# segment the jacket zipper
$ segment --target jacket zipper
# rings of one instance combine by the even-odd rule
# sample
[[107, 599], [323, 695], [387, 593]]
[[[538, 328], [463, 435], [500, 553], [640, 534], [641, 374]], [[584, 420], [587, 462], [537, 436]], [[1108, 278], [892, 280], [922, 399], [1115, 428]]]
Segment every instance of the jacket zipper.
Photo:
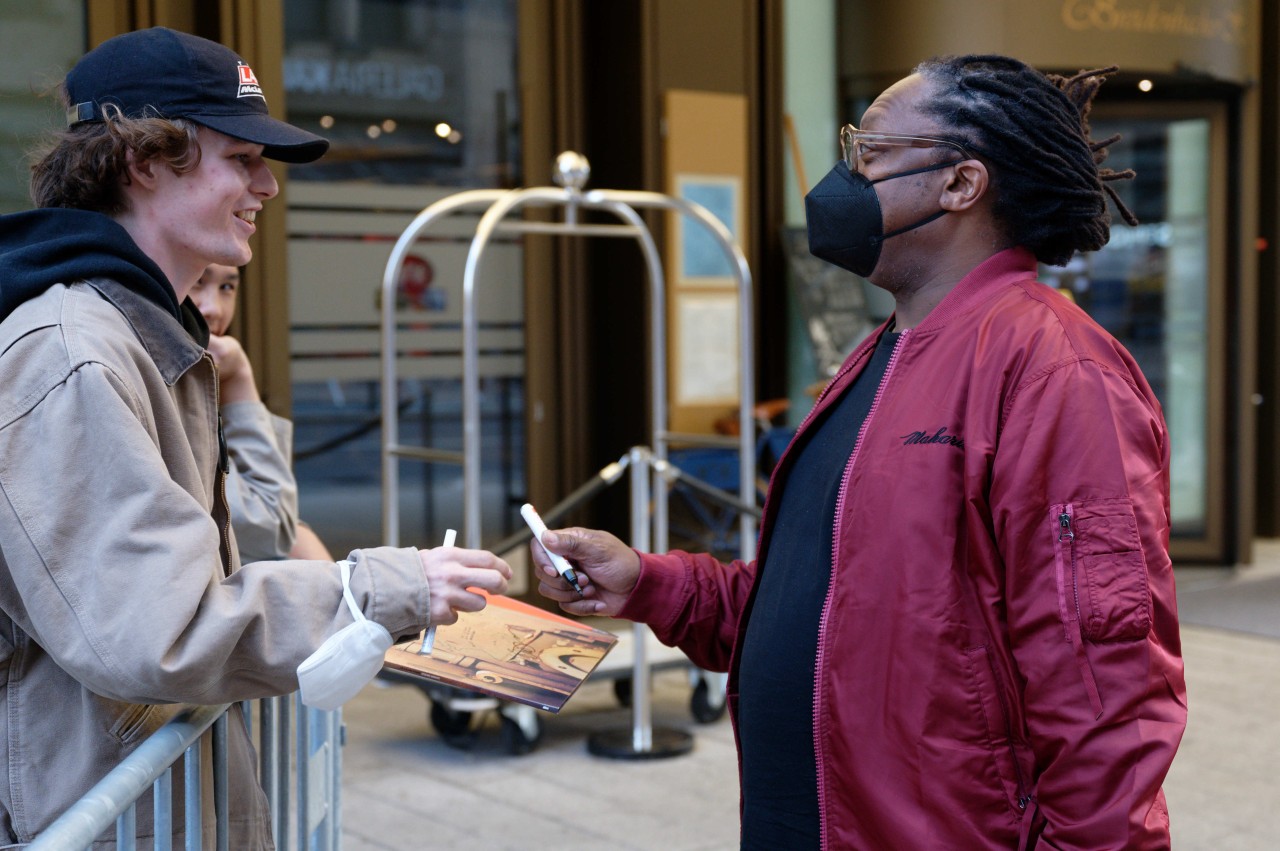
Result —
[[1058, 518], [1060, 532], [1058, 538], [1059, 542], [1067, 547], [1070, 558], [1070, 570], [1073, 602], [1075, 614], [1075, 620], [1079, 623], [1080, 616], [1079, 591], [1074, 548], [1075, 535], [1072, 526], [1072, 517], [1068, 510], [1064, 510]]
[[226, 491], [226, 483], [229, 472], [229, 456], [226, 446], [225, 437], [219, 416], [218, 431], [220, 454], [219, 467], [217, 476], [218, 482], [217, 490], [223, 517], [220, 524], [221, 544], [221, 554], [224, 576], [231, 576], [231, 564], [230, 515], [229, 502]]
[[1008, 693], [1002, 676], [993, 661], [988, 658], [988, 664], [991, 669], [997, 688], [997, 701], [1001, 711], [1013, 765], [1015, 776], [1018, 810], [1025, 811], [1028, 805], [1034, 798], [1029, 789], [1018, 755], [1014, 742], [1013, 722], [1003, 695]]
[[214, 396], [214, 412], [219, 453], [218, 466], [216, 477], [216, 496], [218, 500], [217, 508], [221, 509], [222, 519], [217, 518], [218, 511], [214, 513], [214, 521], [219, 525], [220, 539], [220, 555], [224, 577], [230, 576], [232, 563], [230, 534], [231, 514], [226, 489], [226, 481], [229, 474], [229, 453], [222, 424], [220, 409], [220, 390], [217, 367], [211, 356], [206, 353], [212, 367]]
[[[1099, 690], [1084, 648], [1079, 599], [1079, 589], [1072, 504], [1065, 504], [1052, 508], [1056, 516], [1057, 533], [1055, 539], [1055, 568], [1058, 590], [1060, 615], [1068, 640], [1071, 644], [1080, 675], [1096, 717], [1101, 717], [1103, 709]], [[1071, 599], [1067, 599], [1067, 588], [1066, 573], [1069, 568]]]
[[[836, 570], [838, 542], [849, 480], [866, 432], [879, 406], [884, 390], [890, 379], [911, 330], [907, 329], [900, 333], [870, 407], [860, 429], [843, 472], [836, 504], [830, 555], [831, 561], [830, 577], [819, 623], [813, 706], [814, 745], [820, 832], [820, 848], [827, 848], [826, 789], [824, 778], [824, 761], [821, 743], [826, 739], [820, 730], [822, 681], [825, 658], [823, 638], [829, 617]], [[828, 389], [836, 382], [834, 378], [828, 385]]]

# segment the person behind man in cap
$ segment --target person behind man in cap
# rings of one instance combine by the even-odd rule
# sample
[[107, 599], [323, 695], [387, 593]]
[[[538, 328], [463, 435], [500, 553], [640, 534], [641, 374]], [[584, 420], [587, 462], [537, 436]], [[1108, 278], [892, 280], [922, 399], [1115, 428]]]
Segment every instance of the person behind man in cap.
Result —
[[228, 452], [226, 495], [241, 562], [288, 558], [333, 561], [331, 553], [311, 527], [298, 518], [298, 490], [292, 467], [292, 422], [271, 413], [261, 401], [251, 363], [239, 341], [228, 333], [236, 312], [242, 277], [238, 267], [213, 263], [205, 269], [189, 295], [209, 327], [209, 352], [218, 368], [220, 414]]
[[574, 613], [615, 615], [643, 622], [705, 669], [729, 671], [728, 700], [740, 747], [744, 849], [1163, 849], [1171, 843], [1162, 785], [1186, 725], [1186, 697], [1169, 554], [1169, 438], [1159, 404], [1131, 355], [1074, 304], [1036, 279], [1037, 263], [1063, 265], [1078, 251], [1099, 250], [1109, 239], [1108, 197], [1133, 221], [1107, 182], [1122, 175], [1100, 167], [1110, 141], [1090, 138], [1089, 105], [1108, 70], [1062, 78], [999, 55], [930, 60], [882, 93], [865, 112], [861, 127], [842, 128], [844, 158], [806, 197], [810, 250], [893, 294], [895, 313], [851, 354], [819, 399], [772, 474], [756, 562], [724, 564], [692, 553], [638, 554], [605, 532], [571, 528], [548, 534], [543, 543], [577, 564], [585, 597], [567, 588], [535, 546], [541, 592]]
[[[256, 215], [279, 189], [264, 160], [313, 161], [328, 148], [325, 139], [272, 118], [253, 72], [234, 52], [204, 39], [157, 27], [116, 37], [85, 54], [64, 80], [69, 126], [33, 166], [31, 189], [37, 210], [0, 217], [0, 673], [0, 729], [6, 756], [0, 787], [0, 844], [27, 843], [185, 704], [215, 704], [315, 688], [315, 702], [339, 702], [377, 673], [385, 643], [484, 606], [483, 597], [467, 588], [503, 592], [511, 569], [490, 553], [454, 548], [357, 550], [337, 566], [285, 560], [240, 565], [222, 491], [227, 459], [218, 423], [218, 382], [205, 323], [187, 295], [209, 263], [241, 266], [250, 260]], [[242, 712], [229, 713], [227, 743], [230, 848], [270, 848], [271, 829]], [[339, 663], [357, 658], [356, 680], [311, 654], [336, 634]], [[146, 843], [153, 830], [152, 795], [143, 795], [136, 808], [138, 834]], [[203, 842], [211, 848], [214, 809], [207, 806]], [[174, 842], [183, 843], [181, 804], [173, 819]]]

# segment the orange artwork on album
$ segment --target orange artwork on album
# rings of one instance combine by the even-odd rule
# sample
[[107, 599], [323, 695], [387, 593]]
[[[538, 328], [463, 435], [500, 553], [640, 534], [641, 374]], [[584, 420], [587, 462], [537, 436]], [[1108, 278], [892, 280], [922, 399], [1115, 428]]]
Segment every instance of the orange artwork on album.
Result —
[[437, 628], [434, 646], [429, 655], [420, 654], [421, 637], [398, 643], [387, 651], [383, 668], [414, 677], [558, 712], [618, 640], [613, 634], [502, 595], [485, 595], [489, 602], [481, 612], [461, 612], [457, 623]]

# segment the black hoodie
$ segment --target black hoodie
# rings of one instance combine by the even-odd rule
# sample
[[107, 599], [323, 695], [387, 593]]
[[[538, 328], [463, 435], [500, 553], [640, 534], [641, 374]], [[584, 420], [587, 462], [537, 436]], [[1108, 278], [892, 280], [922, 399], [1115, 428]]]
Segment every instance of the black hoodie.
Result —
[[207, 324], [189, 299], [179, 304], [172, 286], [156, 263], [142, 251], [119, 223], [101, 213], [65, 208], [44, 208], [0, 217], [0, 321], [4, 320], [22, 303], [41, 294], [53, 285], [102, 277], [112, 279], [160, 306], [176, 318], [202, 346], [208, 346]]

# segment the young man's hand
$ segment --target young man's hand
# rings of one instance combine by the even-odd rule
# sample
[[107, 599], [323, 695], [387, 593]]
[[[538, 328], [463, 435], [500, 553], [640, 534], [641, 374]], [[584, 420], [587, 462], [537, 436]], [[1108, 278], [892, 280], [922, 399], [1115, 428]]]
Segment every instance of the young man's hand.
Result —
[[512, 574], [510, 566], [502, 559], [486, 551], [440, 546], [430, 549], [419, 550], [419, 555], [428, 585], [430, 597], [430, 625], [447, 625], [457, 622], [459, 612], [481, 611], [486, 605], [485, 598], [471, 589], [481, 589], [491, 594], [504, 594]]
[[222, 335], [210, 335], [208, 350], [218, 368], [220, 403], [224, 405], [236, 402], [251, 401], [260, 401], [251, 365], [239, 341], [233, 337]]

